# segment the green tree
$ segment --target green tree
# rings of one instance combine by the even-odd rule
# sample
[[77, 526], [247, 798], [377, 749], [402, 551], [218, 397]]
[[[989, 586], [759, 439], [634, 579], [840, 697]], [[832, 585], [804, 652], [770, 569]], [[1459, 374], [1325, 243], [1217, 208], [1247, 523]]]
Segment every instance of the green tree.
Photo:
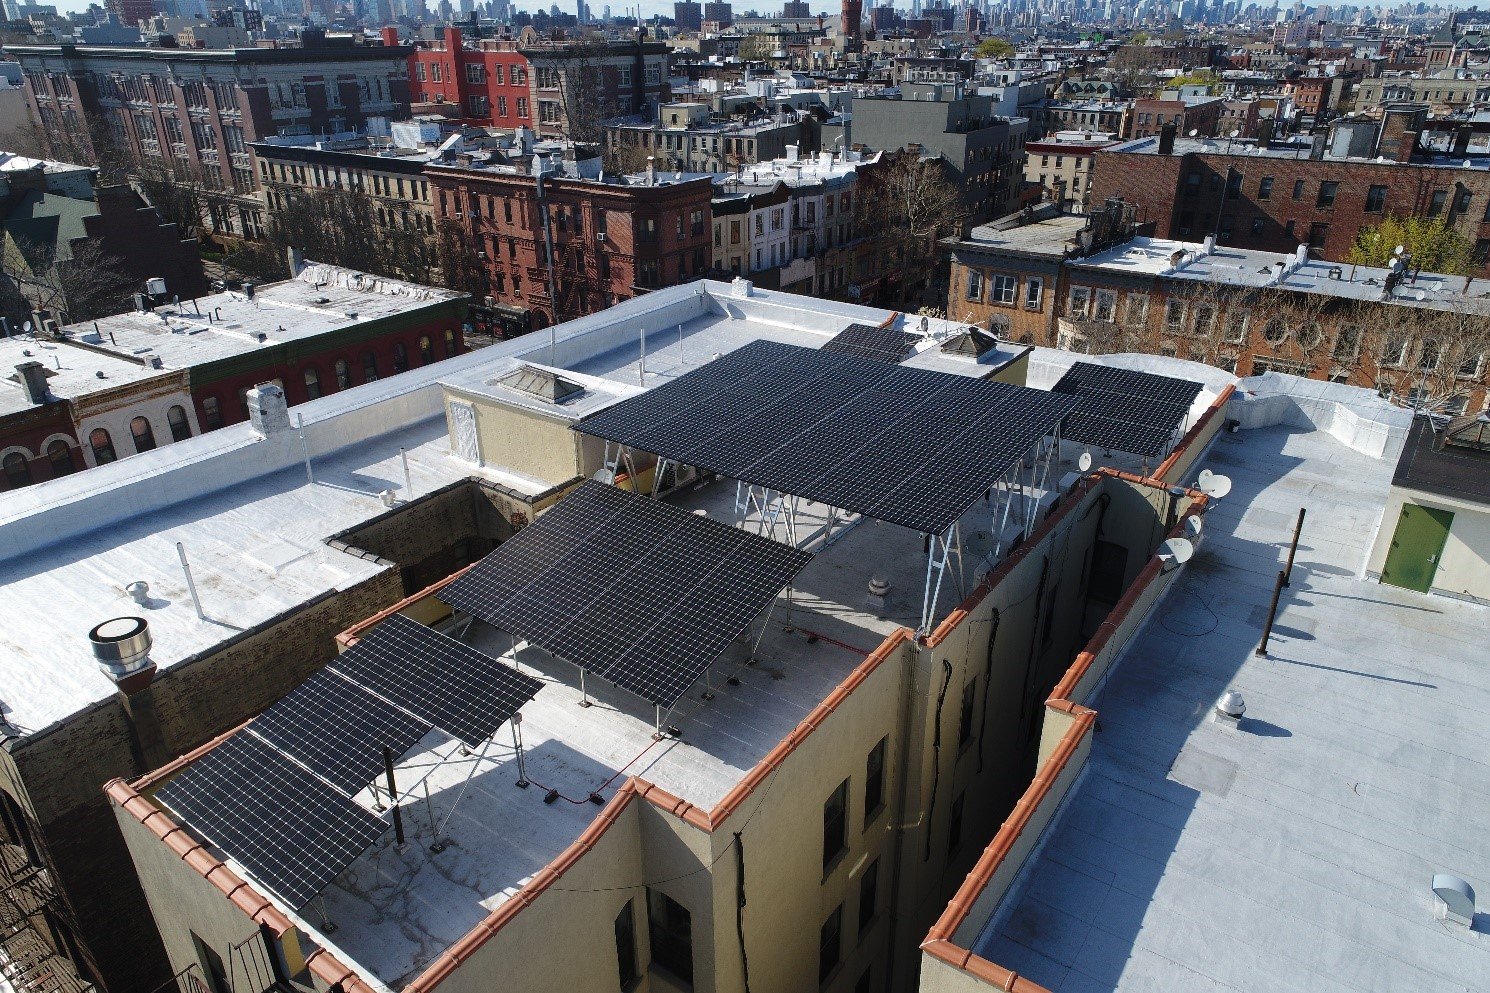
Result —
[[1182, 86], [1191, 85], [1205, 85], [1208, 93], [1217, 93], [1221, 80], [1214, 71], [1203, 68], [1179, 75], [1169, 82], [1168, 86], [1176, 89]]
[[1398, 246], [1403, 247], [1414, 270], [1452, 275], [1467, 275], [1477, 270], [1472, 258], [1472, 243], [1448, 224], [1445, 218], [1403, 217], [1389, 216], [1380, 223], [1360, 231], [1347, 259], [1350, 263], [1380, 267], [1389, 266]]
[[1004, 38], [992, 37], [981, 41], [975, 49], [975, 53], [979, 58], [994, 59], [1008, 58], [1015, 54], [1015, 47]]

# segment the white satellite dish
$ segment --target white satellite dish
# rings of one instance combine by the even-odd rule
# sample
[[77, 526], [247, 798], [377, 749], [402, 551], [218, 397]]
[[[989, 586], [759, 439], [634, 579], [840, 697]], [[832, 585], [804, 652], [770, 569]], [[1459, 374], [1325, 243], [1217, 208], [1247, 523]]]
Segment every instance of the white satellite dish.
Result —
[[594, 473], [591, 478], [598, 482], [606, 484], [615, 484], [615, 472], [606, 468], [602, 468]]
[[33, 326], [31, 320], [24, 321], [23, 330], [27, 333], [31, 333]]
[[1228, 494], [1232, 487], [1232, 481], [1228, 476], [1216, 474], [1206, 468], [1200, 472], [1197, 481], [1197, 487], [1211, 499], [1218, 500]]
[[1158, 554], [1164, 564], [1165, 572], [1188, 561], [1194, 555], [1194, 546], [1190, 541], [1184, 538], [1171, 538], [1164, 542], [1158, 550]]
[[1198, 516], [1192, 515], [1185, 518], [1185, 528], [1187, 537], [1192, 542], [1199, 539], [1203, 529], [1202, 518]]
[[1085, 472], [1089, 471], [1092, 465], [1093, 460], [1090, 451], [1083, 451], [1078, 460], [1078, 466], [1081, 472]]

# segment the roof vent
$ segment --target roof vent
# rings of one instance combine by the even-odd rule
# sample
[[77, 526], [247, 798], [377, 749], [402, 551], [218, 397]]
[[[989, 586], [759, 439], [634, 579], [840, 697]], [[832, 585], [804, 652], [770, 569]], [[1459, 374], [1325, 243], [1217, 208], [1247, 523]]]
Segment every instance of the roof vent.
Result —
[[104, 621], [93, 628], [88, 635], [96, 659], [100, 667], [117, 683], [151, 666], [148, 656], [152, 643], [148, 622], [143, 617], [125, 616]]
[[1238, 726], [1247, 709], [1243, 696], [1238, 692], [1233, 690], [1225, 693], [1218, 699], [1214, 707], [1214, 718], [1217, 722], [1229, 724], [1234, 727]]
[[1444, 873], [1432, 876], [1432, 889], [1435, 897], [1436, 917], [1441, 920], [1445, 920], [1467, 927], [1472, 927], [1475, 915], [1475, 896], [1472, 888], [1467, 881], [1458, 876]]
[[979, 357], [998, 348], [998, 341], [995, 336], [977, 328], [971, 327], [946, 340], [940, 347], [943, 353], [973, 357]]
[[496, 379], [495, 384], [530, 395], [551, 404], [564, 403], [569, 399], [584, 392], [584, 386], [563, 378], [553, 371], [529, 365], [523, 365], [509, 373]]

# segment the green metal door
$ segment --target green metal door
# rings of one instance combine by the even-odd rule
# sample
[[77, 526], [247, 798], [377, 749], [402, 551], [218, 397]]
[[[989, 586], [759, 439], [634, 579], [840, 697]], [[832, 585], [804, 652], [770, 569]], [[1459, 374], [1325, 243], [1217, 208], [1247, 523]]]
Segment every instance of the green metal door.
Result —
[[1455, 515], [1451, 512], [1404, 502], [1382, 573], [1382, 582], [1419, 592], [1427, 592], [1431, 586]]

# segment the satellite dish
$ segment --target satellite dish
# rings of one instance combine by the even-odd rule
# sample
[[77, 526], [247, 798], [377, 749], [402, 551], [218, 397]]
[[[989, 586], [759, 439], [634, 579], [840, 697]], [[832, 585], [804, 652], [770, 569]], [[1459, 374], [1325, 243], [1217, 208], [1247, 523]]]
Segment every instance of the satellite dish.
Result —
[[1197, 481], [1197, 487], [1205, 494], [1212, 499], [1219, 500], [1230, 492], [1233, 484], [1231, 479], [1227, 476], [1214, 473], [1208, 469], [1200, 471]]
[[1093, 460], [1090, 451], [1083, 451], [1078, 460], [1078, 467], [1083, 472], [1089, 471], [1092, 465]]
[[1240, 132], [1238, 129], [1233, 129], [1230, 133], [1229, 137], [1234, 139], [1240, 136]]
[[926, 316], [922, 316], [919, 323], [919, 330], [922, 335], [928, 334], [929, 329], [929, 320]]
[[592, 477], [595, 481], [606, 484], [614, 484], [615, 480], [615, 473], [608, 469], [602, 468], [594, 473]]
[[1185, 528], [1187, 537], [1192, 542], [1199, 539], [1203, 529], [1202, 518], [1198, 516], [1192, 515], [1185, 518]]
[[24, 321], [23, 330], [27, 333], [31, 333], [33, 326], [31, 320]]
[[1187, 562], [1194, 555], [1194, 546], [1190, 541], [1184, 538], [1172, 538], [1161, 544], [1158, 554], [1163, 561], [1165, 570], [1169, 570]]
[[1194, 138], [1198, 136], [1198, 129], [1192, 129], [1188, 133], [1188, 137]]
[[1420, 302], [1426, 299], [1426, 293], [1422, 290], [1417, 290], [1414, 294], [1415, 299]]

